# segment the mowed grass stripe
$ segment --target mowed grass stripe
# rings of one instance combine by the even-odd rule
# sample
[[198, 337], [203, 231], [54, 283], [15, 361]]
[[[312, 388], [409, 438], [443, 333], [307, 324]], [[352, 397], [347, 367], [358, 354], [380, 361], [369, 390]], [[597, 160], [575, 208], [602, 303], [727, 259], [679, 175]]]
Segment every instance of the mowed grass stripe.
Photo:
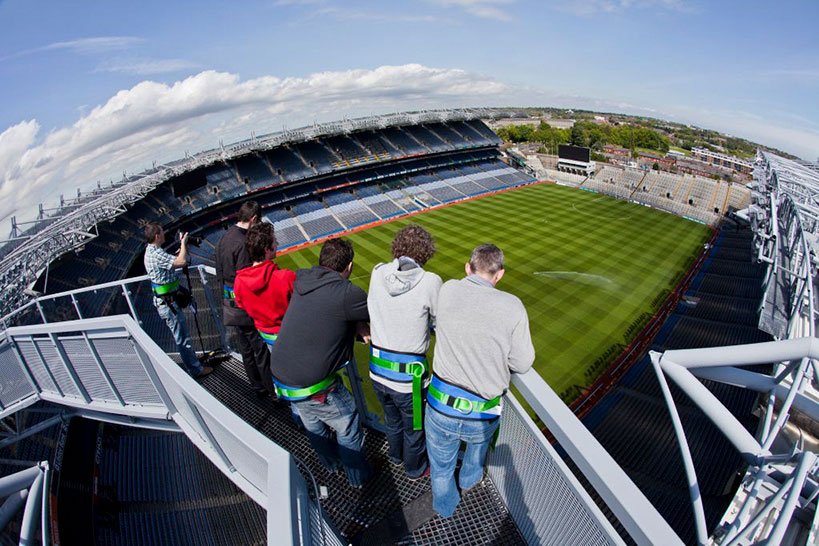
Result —
[[[527, 307], [537, 356], [535, 367], [559, 394], [575, 386], [587, 386], [594, 378], [585, 372], [612, 345], [629, 343], [624, 331], [644, 313], [653, 313], [652, 303], [658, 294], [672, 287], [710, 234], [706, 227], [669, 214], [589, 192], [555, 185], [537, 185], [419, 214], [347, 236], [357, 250], [353, 281], [366, 290], [373, 265], [391, 259], [390, 244], [395, 233], [408, 223], [420, 223], [434, 235], [439, 251], [426, 267], [446, 280], [464, 277], [464, 266], [474, 245], [493, 241], [505, 251], [507, 271], [498, 288], [517, 294]], [[280, 266], [290, 268], [305, 267], [317, 264], [318, 246], [279, 257]], [[362, 375], [366, 376], [367, 348], [359, 345], [355, 351]]]

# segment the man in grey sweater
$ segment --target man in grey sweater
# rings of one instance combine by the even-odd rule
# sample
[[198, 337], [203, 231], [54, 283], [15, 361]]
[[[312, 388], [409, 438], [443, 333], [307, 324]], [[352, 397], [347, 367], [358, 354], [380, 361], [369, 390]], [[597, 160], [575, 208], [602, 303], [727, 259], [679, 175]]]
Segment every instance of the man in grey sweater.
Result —
[[503, 395], [509, 386], [511, 373], [523, 373], [531, 369], [535, 354], [531, 339], [527, 314], [520, 298], [494, 288], [504, 275], [503, 253], [496, 245], [486, 244], [476, 247], [465, 267], [467, 278], [447, 281], [439, 292], [434, 371], [427, 398], [430, 407], [425, 420], [427, 447], [430, 462], [434, 510], [443, 517], [452, 516], [461, 498], [454, 477], [460, 442], [465, 442], [466, 446], [458, 481], [461, 490], [466, 490], [481, 482], [485, 459], [491, 440], [498, 428]]
[[438, 293], [443, 280], [437, 275], [422, 268], [437, 250], [430, 234], [421, 225], [411, 224], [398, 231], [392, 243], [393, 262], [377, 265], [373, 270], [369, 286], [367, 303], [370, 315], [371, 339], [370, 375], [377, 396], [384, 410], [390, 462], [403, 465], [409, 478], [418, 478], [428, 473], [422, 414], [423, 390], [429, 382], [429, 367], [426, 357], [436, 313]]

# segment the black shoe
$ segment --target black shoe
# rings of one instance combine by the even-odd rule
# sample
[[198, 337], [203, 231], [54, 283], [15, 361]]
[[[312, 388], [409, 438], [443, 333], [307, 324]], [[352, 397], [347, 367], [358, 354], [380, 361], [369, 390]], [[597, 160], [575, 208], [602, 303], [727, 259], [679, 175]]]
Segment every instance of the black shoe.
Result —
[[259, 389], [254, 389], [254, 393], [257, 399], [262, 399], [266, 398], [270, 396], [269, 392], [266, 389], [262, 388], [257, 388]]
[[209, 375], [213, 372], [213, 368], [209, 366], [204, 366], [197, 376], [196, 375], [195, 379], [199, 380], [204, 378]]

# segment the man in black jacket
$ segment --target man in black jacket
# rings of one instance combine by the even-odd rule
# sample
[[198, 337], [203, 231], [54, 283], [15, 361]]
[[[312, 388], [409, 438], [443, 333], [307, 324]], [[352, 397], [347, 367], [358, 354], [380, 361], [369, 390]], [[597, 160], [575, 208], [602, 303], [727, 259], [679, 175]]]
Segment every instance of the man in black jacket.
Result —
[[[368, 338], [365, 322], [369, 320], [366, 292], [349, 282], [354, 252], [350, 241], [334, 238], [324, 243], [320, 253], [318, 266], [298, 271], [289, 307], [284, 317], [272, 355], [272, 372], [279, 397], [290, 401], [301, 418], [310, 440], [322, 463], [331, 470], [342, 464], [352, 486], [361, 488], [372, 472], [363, 455], [363, 433], [360, 420], [352, 396], [340, 380], [337, 373], [352, 357], [352, 345], [357, 331]], [[331, 440], [334, 431], [336, 441]]]
[[246, 201], [239, 209], [237, 223], [229, 228], [215, 248], [215, 265], [218, 283], [222, 287], [223, 299], [223, 321], [231, 341], [241, 355], [246, 374], [257, 396], [261, 397], [275, 393], [270, 372], [270, 356], [265, 344], [247, 313], [236, 305], [233, 290], [233, 285], [237, 271], [252, 264], [245, 246], [246, 231], [261, 219], [261, 208], [256, 201]]

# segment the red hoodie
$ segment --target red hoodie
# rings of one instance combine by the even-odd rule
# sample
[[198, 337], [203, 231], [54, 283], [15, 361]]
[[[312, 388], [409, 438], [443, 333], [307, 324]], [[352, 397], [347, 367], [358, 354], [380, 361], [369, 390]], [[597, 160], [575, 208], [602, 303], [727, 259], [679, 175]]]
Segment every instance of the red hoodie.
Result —
[[254, 322], [256, 328], [266, 333], [278, 333], [293, 290], [294, 283], [296, 276], [294, 272], [286, 269], [279, 269], [277, 264], [271, 261], [264, 262], [239, 270], [234, 281], [234, 291], [236, 304], [247, 312]]

